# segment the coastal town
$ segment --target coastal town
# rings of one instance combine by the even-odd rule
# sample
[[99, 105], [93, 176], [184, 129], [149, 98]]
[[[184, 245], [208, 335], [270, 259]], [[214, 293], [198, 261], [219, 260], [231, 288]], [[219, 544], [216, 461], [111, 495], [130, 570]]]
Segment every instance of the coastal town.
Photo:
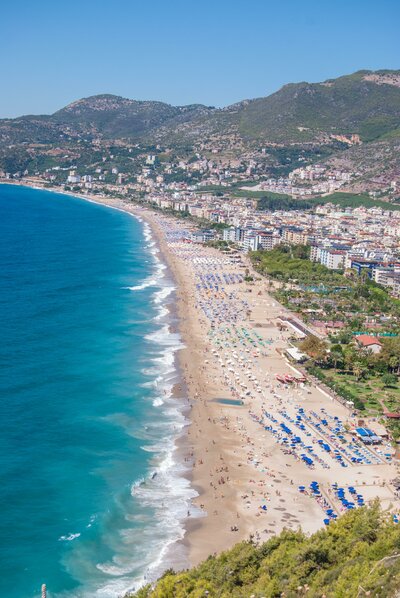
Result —
[[[193, 402], [192, 434], [211, 426], [208, 434], [215, 438], [217, 450], [227, 451], [226, 442], [219, 444], [215, 421], [229, 430], [239, 405], [247, 405], [250, 421], [240, 418], [239, 430], [247, 437], [257, 438], [253, 427], [262, 424], [285, 449], [312, 470], [311, 492], [330, 519], [341, 511], [334, 508], [336, 487], [327, 489], [331, 475], [318, 477], [314, 468], [331, 469], [324, 452], [334, 457], [339, 468], [364, 463], [374, 471], [378, 467], [383, 490], [372, 488], [369, 500], [379, 495], [383, 502], [397, 501], [397, 441], [400, 437], [399, 343], [400, 317], [398, 301], [400, 285], [400, 212], [391, 206], [343, 208], [329, 202], [307, 210], [262, 210], [256, 199], [188, 189], [151, 190], [139, 196], [128, 187], [104, 185], [94, 194], [93, 181], [81, 180], [73, 171], [68, 173], [61, 190], [138, 214], [148, 221], [157, 235], [178, 281], [183, 304], [192, 314], [183, 336], [186, 342], [189, 325], [191, 342], [180, 358]], [[208, 513], [215, 510], [216, 489], [210, 481], [215, 496], [207, 498], [203, 477], [196, 485], [203, 488], [198, 504]], [[194, 468], [212, 458], [199, 438], [191, 450], [197, 457]], [[250, 466], [255, 459], [257, 470], [263, 459], [248, 457], [265, 453], [265, 444], [251, 450], [247, 442], [243, 444]], [[317, 453], [290, 428], [290, 423], [300, 427], [320, 448]], [[241, 533], [259, 533], [257, 519], [249, 518]], [[232, 509], [238, 509], [236, 490], [231, 490], [235, 498], [226, 512], [234, 529]], [[301, 476], [289, 483], [309, 494]], [[364, 497], [361, 487], [373, 483], [360, 477], [358, 493], [363, 505]], [[310, 512], [310, 532], [318, 528], [316, 513]], [[209, 407], [217, 397], [225, 397], [221, 404]], [[196, 376], [188, 363], [193, 359], [197, 364]], [[272, 500], [269, 492], [257, 500]], [[28, 182], [44, 187], [42, 179]], [[320, 426], [328, 426], [329, 434], [322, 433]], [[282, 418], [280, 432], [273, 426]], [[198, 348], [194, 359], [193, 337]], [[329, 420], [339, 425], [329, 429]], [[206, 526], [193, 535], [203, 534]], [[308, 529], [304, 516], [301, 524]], [[201, 546], [208, 546], [203, 536]]]
[[[305, 245], [311, 248], [309, 259], [333, 270], [353, 271], [360, 275], [364, 273], [378, 284], [384, 286], [395, 297], [400, 297], [400, 205], [395, 200], [399, 192], [398, 180], [391, 180], [386, 188], [393, 200], [385, 202], [373, 199], [379, 196], [378, 191], [371, 191], [369, 208], [365, 205], [345, 206], [335, 203], [336, 191], [345, 189], [355, 173], [331, 169], [315, 164], [291, 170], [285, 178], [267, 178], [257, 174], [262, 165], [254, 160], [230, 160], [226, 165], [198, 154], [190, 160], [161, 161], [160, 156], [169, 156], [159, 148], [157, 154], [139, 154], [140, 159], [134, 158], [139, 172], [134, 177], [123, 174], [116, 165], [116, 156], [110, 153], [102, 157], [102, 166], [96, 166], [91, 173], [80, 174], [82, 169], [53, 167], [33, 176], [26, 172], [8, 173], [0, 171], [0, 180], [30, 184], [91, 195], [111, 195], [127, 199], [196, 221], [198, 225], [190, 236], [190, 241], [202, 243], [219, 240], [243, 252], [272, 249], [280, 244]], [[307, 203], [307, 198], [321, 198], [321, 203], [314, 199], [313, 204]]]
[[[237, 187], [242, 191], [271, 193], [283, 197], [306, 200], [331, 194], [339, 190], [352, 191], [359, 188], [365, 175], [365, 165], [355, 168], [350, 161], [330, 159], [330, 152], [363, 145], [358, 135], [346, 136], [331, 136], [330, 142], [337, 145], [326, 150], [322, 142], [311, 144], [289, 144], [266, 143], [261, 147], [245, 147], [236, 136], [223, 145], [219, 138], [209, 143], [200, 142], [190, 147], [182, 148], [157, 144], [133, 143], [123, 139], [107, 140], [100, 138], [89, 140], [78, 134], [70, 139], [68, 145], [25, 143], [21, 151], [14, 145], [9, 146], [6, 160], [0, 163], [0, 177], [15, 180], [31, 177], [38, 177], [53, 184], [89, 189], [93, 192], [99, 192], [106, 188], [122, 193], [145, 194], [155, 192], [173, 196], [178, 193], [189, 195], [202, 189], [218, 188], [222, 191]], [[400, 193], [400, 181], [398, 169], [378, 173], [364, 186], [366, 194], [373, 198], [396, 201]]]
[[381, 208], [350, 208], [340, 209], [333, 205], [317, 206], [313, 213], [294, 211], [279, 211], [268, 213], [257, 210], [256, 202], [244, 199], [222, 200], [212, 195], [203, 194], [195, 198], [178, 197], [172, 200], [164, 195], [149, 194], [146, 200], [150, 205], [154, 204], [163, 210], [186, 213], [193, 217], [208, 221], [212, 224], [222, 224], [226, 225], [221, 232], [213, 228], [201, 229], [191, 234], [190, 241], [202, 243], [221, 239], [225, 242], [235, 245], [244, 252], [263, 250], [270, 250], [280, 244], [307, 245], [311, 247], [310, 260], [318, 262], [332, 270], [354, 270], [359, 275], [364, 272], [377, 283], [389, 288], [393, 296], [400, 296], [400, 211], [385, 210]]

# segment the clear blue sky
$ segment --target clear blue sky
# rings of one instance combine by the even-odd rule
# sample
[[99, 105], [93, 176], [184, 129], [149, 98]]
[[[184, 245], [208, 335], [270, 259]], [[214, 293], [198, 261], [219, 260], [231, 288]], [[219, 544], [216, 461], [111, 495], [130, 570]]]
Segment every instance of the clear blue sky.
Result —
[[200, 103], [222, 106], [247, 98], [267, 95], [287, 82], [324, 80], [361, 69], [400, 68], [400, 0], [390, 0], [115, 0], [108, 2], [101, 0], [15, 0], [2, 3], [0, 14], [0, 117], [32, 113], [50, 113], [78, 98], [100, 93], [112, 93], [136, 99], [154, 99], [176, 104]]

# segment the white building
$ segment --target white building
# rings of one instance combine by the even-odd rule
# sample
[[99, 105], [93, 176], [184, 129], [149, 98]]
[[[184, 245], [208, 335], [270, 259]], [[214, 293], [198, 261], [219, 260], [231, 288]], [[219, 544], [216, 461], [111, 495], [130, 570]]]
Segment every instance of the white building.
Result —
[[341, 269], [344, 265], [344, 261], [345, 253], [344, 251], [328, 249], [320, 249], [320, 263], [325, 266], [329, 269]]

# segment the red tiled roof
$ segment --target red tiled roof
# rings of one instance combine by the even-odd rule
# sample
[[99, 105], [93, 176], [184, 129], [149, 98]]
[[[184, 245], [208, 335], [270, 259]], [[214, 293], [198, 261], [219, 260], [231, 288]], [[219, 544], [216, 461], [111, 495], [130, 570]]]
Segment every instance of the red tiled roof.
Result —
[[368, 335], [360, 335], [356, 337], [356, 341], [361, 345], [365, 347], [367, 347], [373, 345], [377, 345], [382, 346], [382, 344], [377, 337]]

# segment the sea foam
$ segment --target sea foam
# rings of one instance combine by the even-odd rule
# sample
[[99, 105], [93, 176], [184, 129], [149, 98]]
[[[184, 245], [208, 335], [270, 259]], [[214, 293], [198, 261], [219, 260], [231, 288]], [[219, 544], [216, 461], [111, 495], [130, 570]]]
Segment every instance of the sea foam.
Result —
[[[165, 305], [176, 289], [166, 274], [166, 267], [158, 258], [158, 248], [154, 245], [147, 247], [154, 260], [155, 275], [129, 290], [139, 291], [149, 287], [155, 287], [151, 298], [158, 312], [153, 320], [159, 326], [145, 336], [152, 354], [151, 363], [142, 369], [142, 373], [151, 379], [140, 385], [156, 395], [152, 399], [152, 407], [161, 411], [160, 415], [143, 423], [143, 427], [135, 432], [136, 437], [147, 441], [141, 447], [143, 451], [152, 454], [151, 467], [147, 477], [136, 480], [131, 487], [132, 498], [147, 512], [154, 513], [146, 522], [146, 514], [127, 515], [127, 520], [135, 524], [142, 523], [139, 540], [135, 529], [125, 529], [122, 534], [122, 541], [126, 546], [135, 545], [133, 561], [116, 556], [110, 561], [97, 563], [98, 570], [116, 579], [96, 591], [96, 596], [116, 597], [130, 589], [136, 589], [156, 578], [169, 566], [188, 566], [187, 558], [181, 549], [172, 551], [178, 558], [172, 557], [171, 549], [185, 534], [184, 523], [188, 514], [199, 516], [204, 514], [193, 507], [192, 501], [197, 495], [187, 478], [188, 464], [180, 462], [177, 457], [176, 441], [189, 423], [183, 412], [185, 405], [184, 399], [177, 399], [172, 396], [173, 385], [178, 381], [176, 359], [176, 354], [184, 345], [179, 334], [171, 331], [170, 312]], [[151, 230], [145, 225], [145, 239], [151, 239]], [[139, 570], [140, 574], [132, 577], [131, 572]]]

